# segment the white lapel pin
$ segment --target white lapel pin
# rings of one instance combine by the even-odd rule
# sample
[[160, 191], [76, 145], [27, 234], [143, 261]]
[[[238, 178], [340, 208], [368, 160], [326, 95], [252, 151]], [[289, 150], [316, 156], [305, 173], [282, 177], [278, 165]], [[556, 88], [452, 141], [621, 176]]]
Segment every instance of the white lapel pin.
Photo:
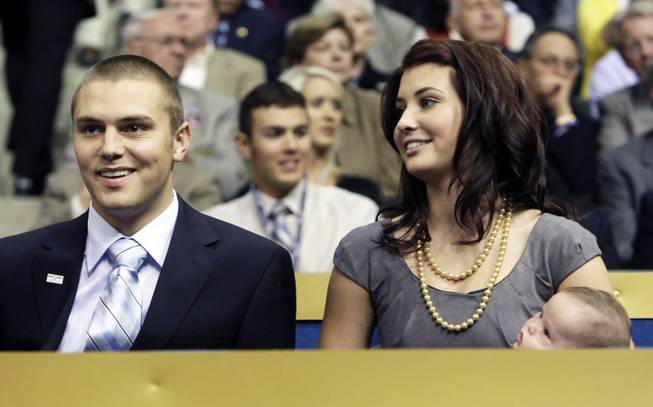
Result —
[[63, 284], [64, 277], [65, 276], [56, 274], [48, 273], [46, 278], [46, 282], [49, 283], [61, 285]]

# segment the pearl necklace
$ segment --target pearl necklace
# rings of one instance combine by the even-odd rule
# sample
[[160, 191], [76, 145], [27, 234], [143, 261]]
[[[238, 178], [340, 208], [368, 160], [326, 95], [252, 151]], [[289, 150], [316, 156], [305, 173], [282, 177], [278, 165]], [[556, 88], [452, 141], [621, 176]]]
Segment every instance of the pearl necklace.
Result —
[[418, 239], [416, 252], [418, 275], [420, 282], [421, 293], [425, 304], [435, 323], [442, 328], [451, 332], [453, 331], [458, 332], [466, 330], [479, 320], [487, 307], [492, 292], [503, 264], [512, 218], [512, 207], [504, 200], [502, 207], [503, 210], [505, 205], [505, 219], [502, 220], [503, 225], [500, 246], [494, 270], [487, 284], [479, 306], [474, 312], [471, 317], [461, 323], [454, 324], [444, 320], [438, 312], [429, 293], [428, 286], [426, 281], [424, 265], [424, 245], [422, 241]]
[[503, 224], [507, 208], [507, 201], [503, 199], [500, 211], [496, 222], [481, 253], [470, 268], [466, 272], [454, 274], [444, 271], [434, 260], [429, 246], [425, 246], [423, 249], [430, 267], [436, 276], [452, 281], [458, 281], [463, 280], [472, 275], [479, 270], [492, 249], [494, 242]]

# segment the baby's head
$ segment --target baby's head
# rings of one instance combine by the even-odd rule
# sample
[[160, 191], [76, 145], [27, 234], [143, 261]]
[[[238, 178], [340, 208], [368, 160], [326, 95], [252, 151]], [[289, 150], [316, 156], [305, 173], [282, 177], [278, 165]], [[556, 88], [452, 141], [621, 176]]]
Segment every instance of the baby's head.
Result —
[[630, 347], [630, 320], [625, 310], [612, 294], [606, 292], [585, 287], [574, 287], [557, 293], [545, 303], [541, 311], [526, 322], [518, 334], [517, 341], [513, 344], [513, 348], [525, 348], [544, 349], [548, 348], [617, 347]]

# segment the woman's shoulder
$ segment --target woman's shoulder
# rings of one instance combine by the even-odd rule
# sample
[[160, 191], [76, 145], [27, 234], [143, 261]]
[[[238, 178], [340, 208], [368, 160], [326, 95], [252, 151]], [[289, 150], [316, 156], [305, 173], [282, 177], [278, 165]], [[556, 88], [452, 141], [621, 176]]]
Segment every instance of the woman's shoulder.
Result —
[[383, 238], [383, 227], [384, 221], [378, 221], [354, 229], [343, 238], [337, 248], [334, 255], [334, 266], [341, 272], [356, 282], [364, 288], [368, 290], [374, 285], [379, 273], [377, 265], [381, 264], [388, 260], [385, 248], [382, 242]]
[[381, 245], [383, 238], [383, 230], [386, 220], [380, 220], [366, 225], [355, 228], [351, 231], [341, 240], [340, 245], [344, 248], [354, 250], [366, 249]]
[[570, 239], [576, 241], [595, 240], [594, 236], [579, 223], [577, 221], [561, 216], [548, 213], [542, 213], [536, 225], [538, 233], [536, 235], [539, 239], [559, 241], [563, 239]]
[[574, 220], [548, 213], [542, 213], [529, 237], [523, 261], [542, 273], [548, 274], [556, 286], [562, 279], [594, 257], [601, 255], [596, 239], [593, 235]]

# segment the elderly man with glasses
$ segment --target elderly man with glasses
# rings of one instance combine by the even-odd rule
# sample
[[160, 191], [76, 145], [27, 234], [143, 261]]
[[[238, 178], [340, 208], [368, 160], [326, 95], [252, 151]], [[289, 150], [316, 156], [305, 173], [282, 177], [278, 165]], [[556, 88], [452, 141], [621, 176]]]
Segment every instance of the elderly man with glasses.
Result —
[[602, 211], [598, 211], [594, 201], [594, 195], [596, 180], [598, 145], [596, 138], [599, 124], [590, 117], [589, 104], [574, 96], [577, 85], [581, 64], [576, 39], [572, 34], [564, 30], [550, 27], [543, 27], [530, 36], [516, 62], [524, 80], [547, 118], [549, 135], [546, 148], [547, 156], [546, 174], [550, 193], [572, 205], [578, 210], [581, 224], [595, 235], [603, 253], [604, 260], [609, 267], [619, 267], [621, 262], [615, 248], [611, 225], [607, 221]]
[[599, 125], [590, 119], [585, 105], [573, 99], [573, 91], [579, 75], [580, 66], [579, 53], [574, 36], [564, 30], [553, 28], [542, 28], [530, 37], [516, 62], [518, 69], [548, 120], [549, 137], [548, 154], [548, 175], [552, 191], [561, 197], [573, 201], [582, 196], [587, 200], [593, 189], [593, 181], [595, 177], [596, 147], [595, 135]]
[[625, 62], [638, 76], [640, 80], [639, 84], [634, 85], [607, 96], [598, 103], [601, 113], [601, 130], [599, 134], [599, 142], [602, 149], [612, 149], [625, 144], [634, 138], [643, 136], [653, 130], [653, 98], [650, 86], [651, 78], [649, 74], [653, 59], [653, 0], [640, 0], [632, 3], [630, 7], [612, 21], [609, 30], [611, 36], [610, 41], [617, 49]]

